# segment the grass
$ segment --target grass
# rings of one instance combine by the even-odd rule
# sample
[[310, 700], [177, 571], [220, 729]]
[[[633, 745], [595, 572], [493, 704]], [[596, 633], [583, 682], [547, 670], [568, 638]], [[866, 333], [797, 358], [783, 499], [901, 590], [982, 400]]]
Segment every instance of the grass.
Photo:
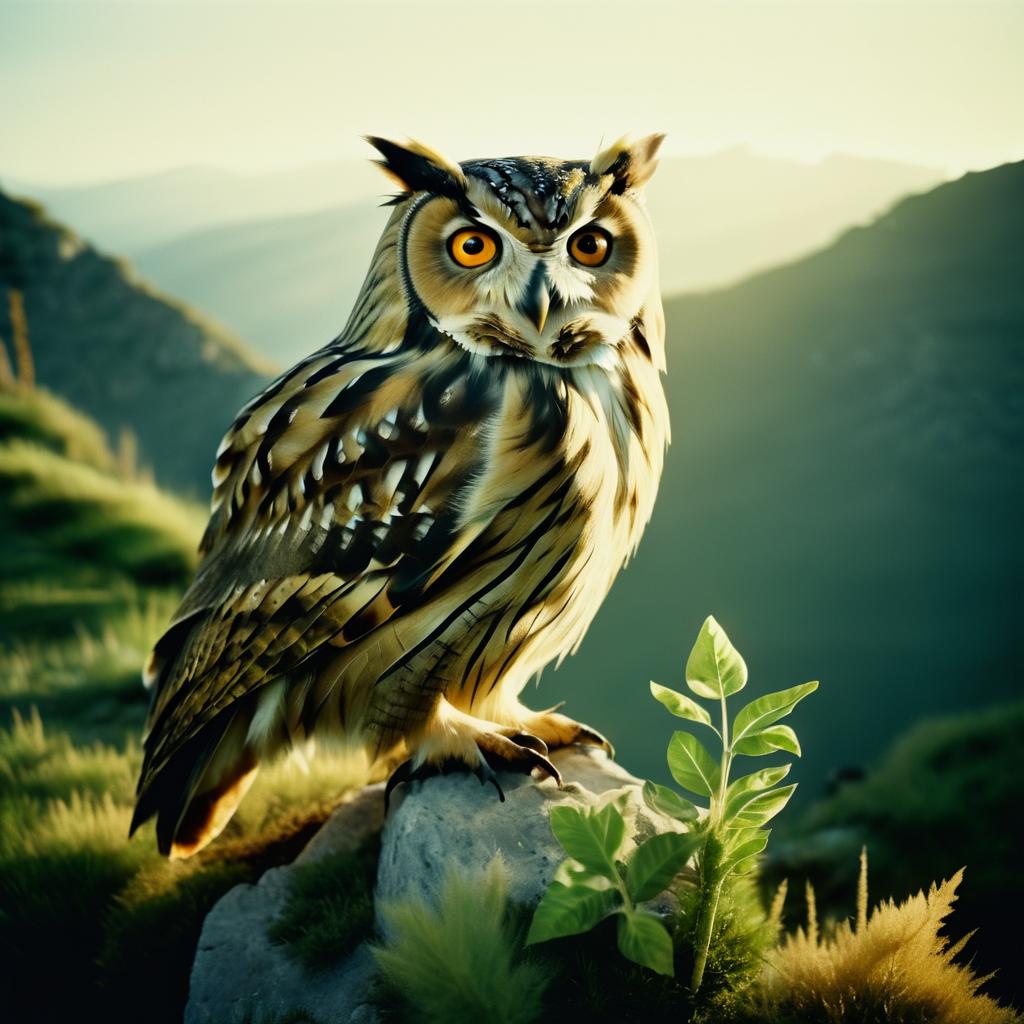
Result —
[[[136, 1020], [140, 1003], [128, 997], [161, 994], [148, 1016], [167, 1021], [180, 1020], [189, 969], [203, 918], [217, 899], [236, 883], [255, 881], [269, 866], [290, 861], [330, 812], [342, 792], [364, 781], [350, 762], [342, 758], [318, 757], [308, 775], [290, 761], [275, 765], [260, 776], [244, 809], [210, 850], [188, 862], [166, 862], [157, 855], [151, 825], [132, 841], [126, 839], [140, 754], [136, 743], [77, 745], [65, 731], [47, 731], [37, 713], [25, 719], [16, 713], [11, 729], [0, 731], [0, 922], [0, 951], [7, 980], [6, 1007], [58, 1016], [86, 1010], [110, 1020]], [[62, 975], [61, 986], [46, 984], [55, 969]]]
[[375, 837], [355, 851], [340, 851], [312, 862], [299, 865], [293, 869], [290, 889], [284, 910], [269, 932], [272, 941], [284, 945], [286, 953], [312, 971], [322, 970], [339, 962], [373, 933], [374, 911], [373, 892], [379, 854], [379, 837]]
[[1019, 1016], [978, 991], [986, 979], [978, 977], [970, 967], [956, 962], [966, 940], [954, 943], [942, 933], [963, 876], [963, 871], [900, 904], [886, 900], [868, 914], [867, 855], [862, 853], [855, 922], [845, 920], [823, 931], [818, 928], [813, 888], [807, 887], [808, 922], [770, 953], [761, 984], [749, 993], [749, 1014], [741, 1018], [760, 1024], [971, 1024], [1013, 1024]]
[[0, 956], [4, 964], [0, 998], [10, 1019], [70, 1019], [84, 1016], [111, 1021], [137, 1021], [141, 1010], [155, 1022], [181, 1020], [189, 970], [202, 921], [218, 897], [238, 882], [254, 881], [270, 866], [292, 860], [346, 789], [363, 782], [363, 766], [341, 756], [317, 756], [307, 768], [289, 761], [265, 769], [220, 841], [189, 862], [168, 863], [157, 855], [151, 824], [129, 843], [127, 835], [141, 755], [138, 743], [148, 699], [138, 676], [147, 651], [166, 623], [193, 569], [203, 513], [120, 469], [97, 426], [43, 391], [0, 388], [0, 554], [5, 568], [0, 587]]
[[64, 402], [43, 389], [18, 388], [0, 390], [0, 444], [13, 439], [33, 443], [76, 462], [104, 472], [112, 472], [115, 468], [115, 460], [104, 433], [92, 419], [79, 413]]
[[[841, 917], [853, 912], [854, 867], [860, 846], [868, 846], [876, 889], [901, 898], [916, 892], [925, 878], [949, 878], [966, 865], [968, 871], [950, 933], [957, 938], [969, 929], [979, 929], [968, 951], [983, 974], [1006, 967], [1006, 951], [1017, 946], [1019, 908], [1024, 905], [1024, 882], [1017, 867], [1016, 820], [1019, 814], [1019, 744], [1024, 725], [1024, 703], [1014, 703], [984, 711], [922, 721], [902, 737], [863, 780], [846, 784], [829, 799], [813, 806], [777, 848], [778, 856], [768, 864], [769, 884], [789, 876], [792, 891], [802, 891], [805, 881], [811, 881], [826, 912]], [[989, 985], [991, 992], [1010, 998], [1020, 990], [1011, 972], [998, 972]]]
[[536, 961], [515, 956], [522, 942], [509, 911], [507, 867], [496, 856], [478, 877], [451, 870], [443, 880], [436, 904], [420, 896], [380, 907], [388, 938], [372, 950], [398, 1009], [399, 1019], [433, 1024], [474, 1024], [483, 1020], [497, 1024], [530, 1024], [541, 1019], [542, 999], [551, 973]]
[[180, 585], [195, 567], [197, 541], [205, 517], [200, 509], [163, 493], [150, 483], [122, 479], [28, 441], [10, 441], [0, 448], [0, 480], [5, 488], [4, 519], [17, 533], [30, 535], [31, 546], [17, 551], [9, 541], [5, 544], [12, 559], [8, 573], [15, 578], [62, 575], [69, 563], [105, 575], [120, 575], [148, 585]]

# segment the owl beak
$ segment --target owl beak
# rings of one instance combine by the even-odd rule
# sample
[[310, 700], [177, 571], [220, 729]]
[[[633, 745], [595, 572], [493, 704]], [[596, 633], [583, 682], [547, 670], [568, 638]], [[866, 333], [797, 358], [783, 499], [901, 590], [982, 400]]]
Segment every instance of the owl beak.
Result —
[[548, 278], [546, 267], [543, 262], [538, 262], [532, 274], [524, 296], [518, 306], [518, 311], [535, 326], [538, 334], [542, 334], [551, 304], [551, 284]]

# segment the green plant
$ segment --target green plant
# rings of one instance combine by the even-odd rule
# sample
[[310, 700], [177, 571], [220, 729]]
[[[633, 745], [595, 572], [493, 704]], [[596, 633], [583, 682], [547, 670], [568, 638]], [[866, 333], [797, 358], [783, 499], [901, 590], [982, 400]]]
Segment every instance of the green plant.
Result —
[[[687, 687], [698, 697], [720, 703], [720, 725], [716, 727], [708, 710], [688, 696], [652, 682], [651, 694], [676, 716], [708, 728], [720, 738], [721, 752], [717, 761], [696, 736], [684, 731], [675, 732], [668, 746], [668, 765], [675, 781], [686, 790], [710, 800], [696, 832], [699, 836], [698, 865], [700, 900], [694, 943], [694, 963], [690, 986], [696, 993], [702, 984], [722, 888], [729, 877], [753, 870], [771, 832], [764, 826], [785, 807], [797, 785], [779, 785], [791, 769], [789, 764], [763, 769], [730, 781], [733, 760], [739, 755], [762, 756], [781, 750], [800, 756], [800, 745], [791, 727], [778, 724], [804, 698], [819, 687], [815, 681], [763, 696], [742, 707], [730, 724], [727, 700], [745, 687], [749, 676], [745, 662], [715, 618], [706, 618], [684, 668]], [[670, 789], [648, 782], [643, 794], [650, 807], [665, 813], [698, 815], [697, 807]]]
[[484, 1020], [496, 1024], [528, 1024], [539, 1019], [542, 999], [551, 973], [541, 965], [518, 957], [520, 942], [509, 912], [507, 868], [497, 855], [481, 874], [468, 875], [452, 867], [442, 881], [436, 904], [418, 896], [381, 905], [387, 941], [372, 950], [388, 985], [410, 1012], [409, 1019], [430, 1024], [459, 1024]]
[[[555, 807], [549, 814], [553, 833], [571, 860], [561, 867], [537, 907], [527, 937], [528, 945], [589, 931], [606, 916], [617, 915], [617, 943], [622, 954], [634, 962], [664, 975], [674, 975], [672, 937], [659, 915], [639, 905], [664, 891], [693, 855], [700, 841], [697, 834], [670, 832], [655, 835], [642, 842], [624, 862], [620, 856], [627, 836], [620, 797], [598, 808]], [[697, 818], [695, 809], [688, 817]]]
[[550, 815], [553, 832], [570, 859], [559, 870], [537, 908], [527, 938], [528, 945], [589, 931], [608, 915], [618, 915], [618, 947], [624, 956], [661, 974], [674, 975], [673, 937], [658, 914], [639, 905], [664, 891], [695, 854], [700, 871], [695, 927], [680, 930], [693, 938], [694, 960], [691, 983], [693, 993], [701, 989], [723, 887], [728, 878], [750, 871], [767, 842], [769, 831], [763, 826], [786, 805], [796, 786], [780, 786], [791, 765], [763, 769], [730, 782], [731, 765], [737, 755], [761, 756], [781, 749], [800, 756], [798, 739], [791, 728], [777, 723], [819, 684], [812, 682], [759, 698], [741, 709], [730, 726], [726, 700], [747, 685], [747, 666], [713, 616], [704, 622], [686, 665], [686, 683], [697, 697], [720, 701], [721, 725], [716, 727], [709, 712], [689, 696], [652, 682], [651, 693], [674, 715], [710, 728], [721, 740], [722, 752], [717, 762], [694, 735], [676, 731], [668, 747], [668, 764], [674, 778], [687, 791], [709, 798], [709, 807], [701, 809], [672, 789], [647, 781], [642, 796], [651, 810], [680, 822], [688, 831], [659, 833], [640, 843], [626, 861], [620, 858], [627, 834], [620, 799], [592, 809], [555, 808]]

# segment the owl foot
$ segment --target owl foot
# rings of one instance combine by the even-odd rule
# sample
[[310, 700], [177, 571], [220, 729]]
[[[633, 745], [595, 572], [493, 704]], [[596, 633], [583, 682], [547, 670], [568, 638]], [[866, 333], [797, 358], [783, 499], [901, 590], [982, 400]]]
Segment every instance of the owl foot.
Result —
[[542, 739], [551, 750], [573, 745], [592, 745], [604, 750], [610, 757], [614, 757], [615, 751], [609, 740], [596, 730], [559, 713], [560, 704], [545, 711], [532, 713], [527, 712], [524, 723], [531, 734]]
[[384, 798], [386, 814], [389, 807], [392, 792], [399, 785], [457, 771], [468, 771], [476, 775], [482, 785], [493, 784], [500, 801], [504, 802], [505, 796], [497, 775], [498, 770], [530, 774], [535, 770], [554, 779], [559, 788], [563, 783], [559, 771], [547, 757], [548, 747], [539, 737], [517, 732], [508, 737], [498, 733], [480, 733], [476, 738], [478, 761], [475, 767], [458, 758], [449, 758], [440, 762], [425, 761], [415, 767], [412, 759], [407, 760], [397, 767], [386, 783]]
[[[483, 763], [489, 769], [531, 774], [535, 768], [544, 776], [554, 779], [560, 789], [562, 785], [561, 774], [548, 757], [548, 746], [542, 739], [529, 733], [518, 732], [508, 736], [495, 732], [479, 734], [476, 738], [476, 744]], [[496, 782], [494, 782], [503, 801], [504, 797]], [[495, 781], [488, 777], [487, 781]]]

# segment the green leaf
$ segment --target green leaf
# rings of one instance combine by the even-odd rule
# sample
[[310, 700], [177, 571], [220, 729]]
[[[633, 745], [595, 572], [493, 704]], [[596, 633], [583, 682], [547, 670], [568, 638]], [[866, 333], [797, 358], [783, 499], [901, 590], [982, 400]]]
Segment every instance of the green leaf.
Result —
[[700, 697], [717, 700], [735, 693], [745, 686], [748, 678], [747, 667], [743, 659], [733, 646], [725, 632], [713, 617], [709, 616], [705, 621], [686, 663], [685, 676], [689, 688]]
[[642, 792], [644, 801], [651, 810], [683, 822], [695, 821], [699, 815], [698, 807], [671, 789], [649, 781], [645, 781]]
[[652, 681], [650, 685], [651, 694], [675, 716], [714, 728], [711, 717], [708, 711], [687, 696], [669, 688]]
[[748, 704], [739, 711], [733, 724], [733, 740], [740, 740], [747, 735], [761, 731], [791, 713], [798, 702], [818, 688], [818, 681], [813, 681], [778, 692], [765, 695]]
[[776, 725], [755, 733], [748, 734], [745, 738], [733, 744], [733, 753], [754, 756], [766, 755], [777, 750], [784, 750], [800, 757], [801, 749], [796, 734], [789, 726], [781, 725]]
[[754, 865], [756, 858], [764, 849], [767, 844], [770, 834], [770, 830], [759, 830], [749, 839], [732, 848], [721, 864], [721, 873], [723, 877], [728, 873], [734, 871], [742, 873]]
[[526, 941], [530, 945], [565, 936], [579, 934], [590, 930], [612, 911], [621, 898], [619, 892], [614, 889], [597, 890], [584, 886], [567, 886], [557, 881], [552, 882], [535, 910]]
[[633, 902], [641, 902], [652, 898], [665, 890], [674, 877], [682, 870], [704, 840], [702, 835], [690, 833], [683, 834], [669, 832], [652, 836], [640, 845], [634, 852], [627, 865], [626, 880], [628, 891]]
[[739, 806], [728, 822], [728, 826], [742, 828], [763, 826], [785, 807], [797, 787], [794, 784], [760, 793], [748, 794], [748, 799]]
[[736, 810], [747, 794], [762, 791], [770, 788], [784, 779], [792, 768], [791, 763], [779, 766], [760, 770], [741, 777], [730, 783], [726, 791], [726, 817], [730, 816]]
[[584, 867], [610, 878], [616, 878], [615, 857], [625, 836], [625, 823], [621, 813], [613, 803], [599, 810], [583, 810], [568, 806], [556, 807], [550, 813], [550, 823], [555, 837], [569, 856], [581, 863]]
[[725, 854], [724, 859], [733, 852], [737, 850], [745, 843], [763, 834], [762, 830], [758, 828], [737, 828], [726, 831], [722, 837]]
[[668, 746], [668, 764], [673, 777], [679, 785], [695, 793], [710, 797], [718, 788], [720, 776], [720, 767], [703, 745], [691, 734], [677, 730], [673, 735]]
[[630, 960], [661, 974], [674, 976], [672, 939], [664, 925], [654, 916], [646, 912], [634, 910], [621, 912], [618, 918], [618, 946], [621, 953]]

